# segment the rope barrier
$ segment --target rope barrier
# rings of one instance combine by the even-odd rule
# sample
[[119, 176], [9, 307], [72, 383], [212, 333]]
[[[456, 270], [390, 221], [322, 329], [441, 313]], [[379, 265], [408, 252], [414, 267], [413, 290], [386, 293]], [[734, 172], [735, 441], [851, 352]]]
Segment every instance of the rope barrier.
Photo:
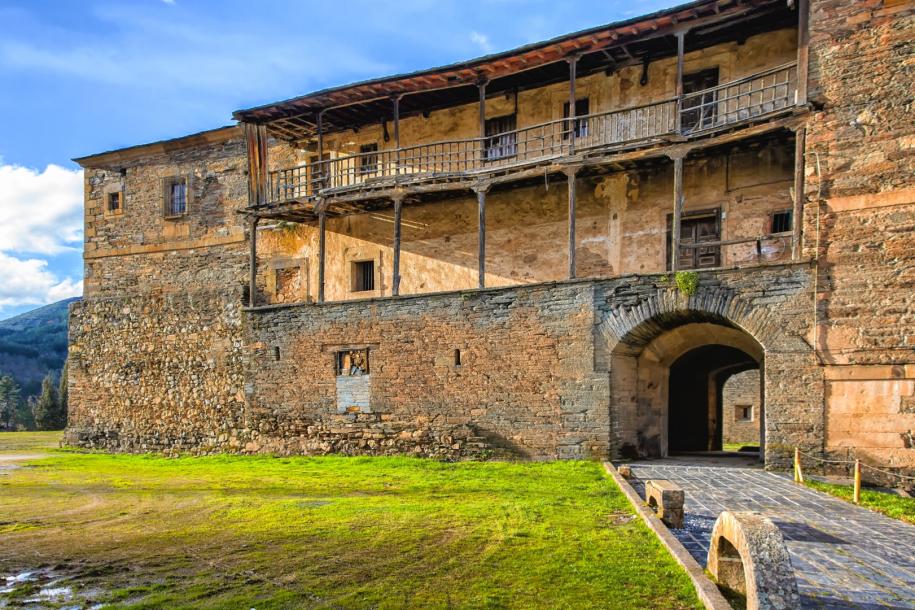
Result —
[[[795, 480], [799, 482], [803, 482], [803, 477], [800, 466], [800, 456], [804, 456], [817, 461], [829, 464], [842, 464], [853, 465], [856, 471], [864, 468], [892, 477], [902, 480], [915, 481], [915, 476], [904, 475], [872, 466], [858, 460], [835, 460], [822, 458], [802, 451], [798, 448], [795, 448]], [[855, 472], [856, 479], [860, 478], [860, 473]], [[856, 489], [861, 485], [856, 481]]]

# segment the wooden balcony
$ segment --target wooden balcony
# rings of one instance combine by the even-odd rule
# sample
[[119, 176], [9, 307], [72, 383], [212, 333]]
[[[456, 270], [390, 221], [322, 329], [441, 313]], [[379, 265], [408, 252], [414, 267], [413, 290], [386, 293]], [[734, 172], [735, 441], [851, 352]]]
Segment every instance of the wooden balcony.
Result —
[[796, 104], [798, 77], [796, 61], [728, 83], [641, 106], [552, 121], [484, 137], [437, 142], [344, 156], [269, 172], [265, 208], [320, 199], [357, 199], [395, 188], [406, 189], [427, 185], [441, 185], [442, 190], [467, 187], [495, 176], [510, 176], [543, 165], [607, 158], [621, 152], [701, 138], [763, 121], [791, 111]]

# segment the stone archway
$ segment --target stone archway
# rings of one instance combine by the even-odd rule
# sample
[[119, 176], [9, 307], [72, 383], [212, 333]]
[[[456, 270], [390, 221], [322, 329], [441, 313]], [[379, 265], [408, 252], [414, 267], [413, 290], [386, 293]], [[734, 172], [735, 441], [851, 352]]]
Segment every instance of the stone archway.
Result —
[[[671, 364], [689, 350], [706, 345], [719, 345], [738, 349], [750, 356], [761, 369], [761, 394], [766, 401], [763, 435], [769, 449], [776, 448], [772, 465], [787, 463], [795, 444], [818, 451], [822, 443], [823, 420], [821, 384], [822, 376], [813, 351], [803, 338], [806, 320], [796, 309], [785, 311], [761, 298], [744, 299], [740, 290], [720, 284], [700, 287], [694, 295], [687, 296], [672, 288], [658, 286], [622, 301], [617, 294], [607, 295], [607, 305], [595, 327], [595, 366], [608, 371], [610, 383], [611, 452], [620, 457], [664, 456], [668, 454], [667, 425], [668, 370]], [[759, 295], [755, 287], [749, 294]]]

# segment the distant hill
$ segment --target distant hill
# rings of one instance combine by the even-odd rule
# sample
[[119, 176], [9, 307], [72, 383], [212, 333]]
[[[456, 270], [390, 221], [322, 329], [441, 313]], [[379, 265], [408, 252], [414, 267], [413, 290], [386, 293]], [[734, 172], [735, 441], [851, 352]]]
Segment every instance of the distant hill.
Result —
[[39, 395], [42, 378], [50, 371], [58, 375], [67, 356], [68, 330], [68, 305], [79, 298], [71, 298], [41, 307], [0, 322], [0, 373], [12, 376], [21, 387], [21, 395], [24, 401], [28, 396]]

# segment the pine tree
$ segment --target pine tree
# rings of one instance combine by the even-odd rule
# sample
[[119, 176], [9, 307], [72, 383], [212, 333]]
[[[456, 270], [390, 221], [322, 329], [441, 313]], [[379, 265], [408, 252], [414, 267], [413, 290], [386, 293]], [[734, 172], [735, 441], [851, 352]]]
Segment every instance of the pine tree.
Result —
[[32, 411], [36, 427], [40, 430], [51, 430], [59, 428], [60, 414], [59, 404], [52, 374], [49, 372], [42, 382], [42, 391], [36, 403], [35, 401]]
[[18, 412], [21, 400], [20, 395], [20, 389], [11, 376], [0, 376], [0, 428], [11, 430], [16, 428]]
[[66, 427], [68, 419], [68, 360], [65, 360], [60, 377], [58, 391], [59, 415], [59, 427], [63, 428]]

